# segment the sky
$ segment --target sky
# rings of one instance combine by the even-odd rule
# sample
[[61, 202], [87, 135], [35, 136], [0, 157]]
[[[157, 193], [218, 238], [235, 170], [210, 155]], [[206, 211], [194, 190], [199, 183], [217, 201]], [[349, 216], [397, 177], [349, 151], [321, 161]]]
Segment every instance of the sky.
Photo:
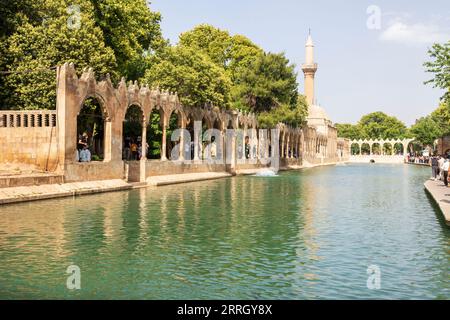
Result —
[[207, 23], [228, 31], [232, 34], [243, 34], [268, 52], [284, 52], [291, 62], [297, 65], [299, 89], [303, 93], [303, 74], [299, 67], [304, 60], [304, 45], [310, 28], [315, 47], [315, 59], [319, 66], [315, 83], [316, 89], [315, 94], [318, 104], [325, 108], [332, 121], [338, 123], [355, 123], [365, 114], [376, 111], [381, 111], [397, 117], [409, 126], [417, 119], [428, 114], [437, 108], [442, 91], [422, 83], [433, 76], [426, 72], [422, 63], [430, 59], [427, 52], [433, 42], [444, 42], [450, 40], [450, 0], [411, 1], [363, 0], [333, 1], [313, 0], [309, 1], [285, 0], [151, 0], [150, 7], [155, 11], [159, 11], [163, 18], [161, 26], [164, 37], [176, 45], [180, 33], [187, 31], [199, 24]]

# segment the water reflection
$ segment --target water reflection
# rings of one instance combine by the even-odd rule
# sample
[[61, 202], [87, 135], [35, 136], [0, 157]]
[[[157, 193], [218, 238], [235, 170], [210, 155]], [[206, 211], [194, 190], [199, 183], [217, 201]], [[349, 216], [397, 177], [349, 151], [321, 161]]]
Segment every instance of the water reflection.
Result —
[[[423, 191], [422, 184], [429, 174], [423, 168], [396, 166], [348, 166], [322, 168], [282, 174], [278, 177], [242, 177], [188, 184], [39, 202], [2, 207], [0, 213], [0, 298], [172, 298], [233, 298], [237, 299], [280, 298], [294, 299], [311, 298], [449, 298], [449, 232]], [[383, 288], [379, 292], [366, 289], [366, 268], [371, 264], [381, 265], [383, 276]], [[71, 263], [80, 266], [82, 273], [82, 290], [73, 293], [65, 288], [66, 269]]]

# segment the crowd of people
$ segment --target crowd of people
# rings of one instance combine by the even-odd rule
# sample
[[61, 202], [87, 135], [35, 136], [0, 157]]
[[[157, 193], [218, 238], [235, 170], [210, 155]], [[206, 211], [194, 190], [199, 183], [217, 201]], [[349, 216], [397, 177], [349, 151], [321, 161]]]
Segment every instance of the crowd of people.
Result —
[[430, 157], [428, 156], [426, 156], [412, 153], [407, 155], [407, 160], [409, 163], [424, 164], [429, 164], [430, 162]]
[[432, 179], [436, 181], [441, 180], [444, 184], [447, 188], [448, 186], [448, 173], [450, 165], [450, 156], [435, 156], [437, 155], [430, 157], [430, 162], [432, 170]]

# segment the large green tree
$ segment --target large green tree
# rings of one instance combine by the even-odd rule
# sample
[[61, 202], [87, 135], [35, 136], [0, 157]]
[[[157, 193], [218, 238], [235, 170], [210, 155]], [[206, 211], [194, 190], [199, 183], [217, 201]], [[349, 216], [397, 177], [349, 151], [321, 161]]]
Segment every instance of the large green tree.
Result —
[[443, 44], [434, 44], [429, 51], [429, 55], [434, 60], [423, 63], [426, 68], [426, 71], [434, 74], [434, 78], [424, 83], [431, 83], [435, 87], [445, 90], [443, 98], [448, 104], [450, 101], [450, 40]]
[[247, 70], [239, 75], [235, 82], [235, 87], [234, 96], [240, 98], [236, 100], [237, 107], [255, 112], [266, 112], [285, 104], [292, 107], [296, 106], [298, 97], [298, 85], [296, 80], [295, 65], [289, 64], [289, 60], [282, 54], [265, 53], [260, 55], [252, 62]]
[[129, 80], [136, 80], [143, 76], [147, 65], [147, 61], [146, 56], [165, 47], [167, 43], [162, 36], [160, 25], [161, 17], [160, 13], [149, 10], [145, 0], [88, 0], [92, 3], [95, 25], [101, 28], [105, 45], [113, 49], [117, 62], [119, 72]]
[[231, 84], [230, 80], [226, 75], [223, 70], [211, 61], [205, 54], [190, 48], [182, 46], [168, 47], [161, 53], [153, 57], [151, 64], [151, 68], [147, 69], [142, 81], [152, 86], [158, 86], [169, 90], [178, 92], [181, 103], [188, 106], [202, 106], [209, 104], [224, 107], [228, 107], [230, 102], [229, 95]]
[[408, 136], [408, 130], [405, 124], [396, 118], [397, 117], [390, 116], [382, 112], [373, 112], [362, 117], [358, 123], [361, 130], [362, 138], [383, 139], [387, 139], [404, 138]]
[[357, 140], [361, 138], [362, 136], [361, 129], [359, 125], [347, 124], [336, 124], [336, 127], [338, 132], [338, 136], [343, 138], [347, 138], [353, 140]]
[[4, 54], [2, 61], [9, 73], [1, 74], [4, 87], [2, 91], [2, 102], [4, 107], [14, 109], [51, 109], [55, 107], [56, 89], [55, 70], [51, 68], [67, 62], [74, 62], [79, 69], [89, 66], [94, 68], [98, 74], [111, 73], [114, 77], [117, 73], [114, 52], [109, 48], [105, 46], [102, 40], [102, 31], [95, 25], [92, 15], [92, 8], [89, 2], [83, 2], [77, 7], [73, 7], [70, 1], [62, 0], [41, 0], [39, 4], [42, 15], [42, 20], [35, 15], [32, 19], [20, 12], [16, 17], [18, 23], [12, 34], [8, 36], [3, 44]]
[[434, 120], [432, 116], [426, 116], [428, 117], [423, 117], [417, 120], [415, 124], [409, 130], [416, 140], [418, 142], [424, 146], [433, 146], [435, 140], [442, 135], [443, 131], [443, 127], [439, 126], [438, 122]]

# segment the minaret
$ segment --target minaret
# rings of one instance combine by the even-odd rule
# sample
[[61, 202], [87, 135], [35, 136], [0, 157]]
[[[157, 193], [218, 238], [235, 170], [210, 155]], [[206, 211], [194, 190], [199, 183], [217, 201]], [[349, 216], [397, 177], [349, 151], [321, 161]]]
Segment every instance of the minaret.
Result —
[[314, 77], [317, 70], [318, 66], [314, 61], [314, 45], [312, 39], [310, 32], [305, 46], [305, 62], [302, 66], [302, 70], [304, 73], [305, 85], [304, 83], [305, 89], [305, 94], [308, 105], [313, 105], [314, 101]]

